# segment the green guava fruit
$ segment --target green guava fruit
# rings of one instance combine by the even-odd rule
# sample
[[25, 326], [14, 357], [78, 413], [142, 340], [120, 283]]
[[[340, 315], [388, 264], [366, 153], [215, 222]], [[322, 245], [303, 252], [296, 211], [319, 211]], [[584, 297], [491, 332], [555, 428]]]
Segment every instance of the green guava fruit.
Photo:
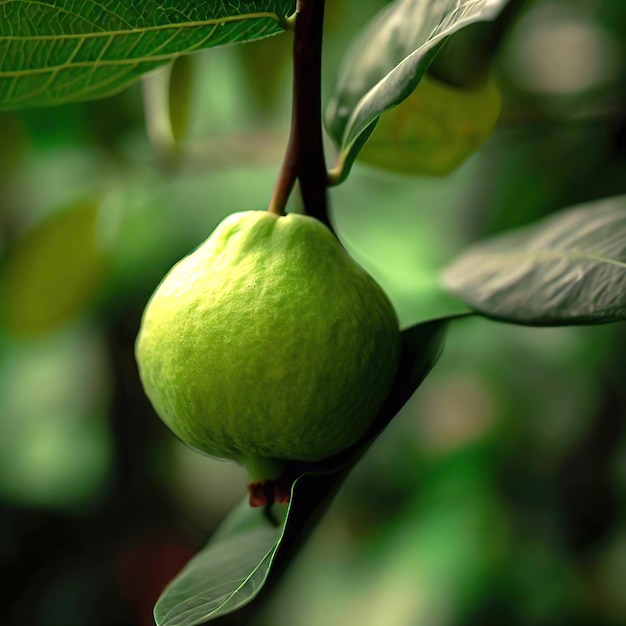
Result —
[[235, 213], [223, 220], [203, 244], [172, 268], [155, 291], [146, 307], [135, 349], [143, 387], [159, 416], [182, 441], [211, 456], [234, 460], [246, 468], [252, 485], [280, 479], [286, 461], [315, 462], [331, 457], [357, 441], [370, 424], [388, 394], [396, 371], [401, 346], [397, 314], [380, 286], [350, 258], [329, 229], [315, 218], [296, 214], [277, 216], [263, 210]]

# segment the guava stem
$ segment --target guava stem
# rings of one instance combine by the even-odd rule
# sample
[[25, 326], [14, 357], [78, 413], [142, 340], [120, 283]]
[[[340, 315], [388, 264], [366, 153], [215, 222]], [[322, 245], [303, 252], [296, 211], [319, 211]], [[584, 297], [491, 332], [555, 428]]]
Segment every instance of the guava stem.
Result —
[[242, 463], [246, 469], [248, 474], [248, 489], [250, 506], [255, 507], [267, 505], [271, 505], [275, 503], [285, 503], [289, 501], [290, 489], [290, 484], [286, 484], [286, 480], [282, 480], [286, 467], [284, 462], [276, 459], [261, 457], [247, 459]]
[[276, 215], [281, 216], [285, 214], [287, 202], [295, 184], [297, 176], [294, 165], [290, 156], [291, 150], [292, 140], [290, 139], [284, 161], [278, 178], [268, 207], [268, 211]]
[[252, 483], [248, 484], [249, 500], [250, 507], [257, 507], [261, 506], [270, 507], [274, 504], [284, 504], [289, 503], [292, 483], [290, 479], [278, 479]]
[[321, 85], [322, 41], [325, 0], [298, 0], [295, 27], [293, 53], [293, 99], [290, 137], [283, 163], [268, 210], [277, 215], [284, 215], [287, 202], [295, 184], [299, 180], [304, 212], [330, 226], [328, 215], [327, 178], [322, 129]]

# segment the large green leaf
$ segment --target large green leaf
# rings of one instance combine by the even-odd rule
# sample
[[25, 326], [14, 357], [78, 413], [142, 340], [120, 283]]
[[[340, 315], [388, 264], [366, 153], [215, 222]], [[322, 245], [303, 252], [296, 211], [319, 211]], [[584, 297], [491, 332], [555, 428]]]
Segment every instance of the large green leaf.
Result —
[[442, 320], [416, 326], [402, 332], [403, 348], [400, 365], [392, 391], [371, 427], [362, 439], [348, 450], [325, 462], [313, 464], [295, 464], [291, 470], [295, 480], [292, 487], [290, 504], [285, 517], [284, 505], [275, 505], [269, 514], [261, 508], [251, 509], [245, 501], [231, 513], [204, 550], [194, 557], [178, 576], [165, 590], [155, 606], [154, 614], [157, 626], [194, 626], [233, 611], [252, 601], [261, 591], [266, 583], [273, 580], [295, 553], [327, 508], [346, 475], [413, 393], [435, 364], [442, 350], [446, 323]]
[[191, 3], [178, 0], [137, 0], [130, 2], [107, 0], [74, 2], [70, 0], [0, 0], [0, 109], [53, 105], [108, 96], [121, 90], [144, 74], [184, 54], [210, 47], [257, 39], [277, 33], [287, 27], [287, 18], [294, 9], [295, 0], [266, 0], [227, 2], [212, 0]]
[[626, 320], [626, 195], [574, 208], [557, 214], [530, 226], [489, 239], [472, 247], [445, 270], [444, 282], [449, 290], [484, 315], [519, 324], [542, 325], [594, 324]]
[[494, 19], [509, 0], [397, 0], [380, 12], [369, 24], [352, 46], [341, 69], [336, 90], [328, 105], [325, 118], [328, 131], [341, 152], [339, 167], [333, 173], [336, 183], [346, 177], [353, 162], [382, 113], [403, 101], [412, 93], [447, 37], [472, 23]]

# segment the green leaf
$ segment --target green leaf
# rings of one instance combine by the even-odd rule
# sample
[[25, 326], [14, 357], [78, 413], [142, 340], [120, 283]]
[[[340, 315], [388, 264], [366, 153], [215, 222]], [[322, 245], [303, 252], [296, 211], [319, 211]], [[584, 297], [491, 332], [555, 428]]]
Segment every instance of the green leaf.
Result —
[[[272, 558], [283, 530], [282, 524], [275, 524], [270, 521], [262, 508], [252, 509], [245, 500], [228, 516], [205, 549], [193, 558], [163, 592], [154, 609], [154, 617], [158, 626], [192, 626], [234, 611], [257, 595], [267, 577]], [[284, 506], [273, 507], [284, 510]]]
[[426, 75], [412, 94], [398, 106], [382, 115], [371, 138], [367, 142], [359, 155], [360, 161], [394, 172], [443, 176], [450, 174], [478, 149], [491, 134], [495, 128], [500, 111], [501, 96], [493, 78], [473, 89], [450, 86]]
[[585, 205], [561, 212], [530, 226], [489, 239], [472, 247], [444, 271], [444, 285], [454, 294], [468, 303], [481, 314], [513, 323], [540, 326], [607, 323], [626, 320], [626, 195]]
[[292, 471], [295, 478], [291, 493], [291, 499], [286, 515], [284, 505], [274, 505], [270, 515], [278, 514], [279, 520], [272, 521], [263, 508], [251, 508], [243, 501], [227, 518], [204, 550], [194, 557], [172, 583], [166, 588], [156, 604], [154, 613], [157, 626], [194, 626], [233, 611], [252, 601], [289, 561], [326, 510], [347, 474], [418, 387], [437, 361], [442, 350], [446, 324], [443, 320], [413, 327], [402, 332], [403, 348], [400, 365], [392, 391], [374, 422], [360, 442], [333, 458], [321, 463], [294, 464]]
[[181, 154], [181, 142], [188, 129], [191, 110], [192, 93], [194, 88], [194, 57], [189, 55], [179, 57], [173, 62], [145, 76], [142, 81], [144, 108], [147, 134], [157, 157], [161, 159], [163, 168], [175, 166]]
[[380, 12], [370, 23], [352, 46], [341, 69], [335, 93], [328, 105], [325, 118], [327, 129], [341, 152], [339, 165], [332, 174], [335, 182], [340, 182], [346, 178], [359, 150], [364, 143], [360, 136], [372, 132], [380, 115], [406, 99], [414, 90], [447, 37], [472, 23], [494, 19], [509, 0], [439, 0], [435, 2], [427, 0], [397, 0]]
[[109, 0], [74, 2], [67, 0], [0, 0], [0, 109], [46, 106], [109, 96], [125, 88], [144, 74], [172, 61], [175, 57], [210, 47], [254, 40], [278, 33], [288, 27], [287, 18], [294, 9], [295, 0], [267, 0], [228, 2], [194, 2], [139, 0], [128, 2]]
[[260, 112], [265, 115], [271, 114], [273, 109], [282, 95], [291, 61], [292, 38], [287, 37], [272, 37], [249, 46], [238, 46], [237, 53], [247, 90]]
[[21, 336], [30, 336], [50, 331], [76, 316], [96, 297], [105, 273], [108, 259], [105, 251], [99, 240], [98, 223], [100, 212], [99, 202], [86, 200], [54, 214], [27, 232], [15, 242], [8, 252], [3, 270], [4, 277], [3, 284], [2, 311], [11, 332]]
[[196, 57], [188, 56], [178, 57], [171, 66], [168, 89], [169, 114], [172, 134], [175, 146], [179, 146], [186, 136], [189, 129], [195, 81], [196, 77], [194, 73]]

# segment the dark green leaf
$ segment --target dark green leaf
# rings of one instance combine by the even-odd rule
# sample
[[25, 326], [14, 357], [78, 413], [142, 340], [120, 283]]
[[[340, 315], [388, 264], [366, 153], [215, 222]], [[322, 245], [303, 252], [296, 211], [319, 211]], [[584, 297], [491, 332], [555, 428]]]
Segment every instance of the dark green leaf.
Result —
[[362, 144], [359, 140], [362, 134], [371, 132], [381, 114], [406, 99], [416, 87], [431, 62], [448, 36], [472, 23], [494, 19], [509, 0], [398, 0], [382, 10], [372, 21], [353, 45], [340, 72], [338, 84], [326, 112], [326, 124], [331, 136], [341, 152], [340, 163], [334, 174], [337, 183], [345, 178]]
[[[266, 583], [273, 581], [307, 537], [309, 533], [326, 510], [346, 475], [418, 387], [436, 362], [442, 350], [446, 323], [441, 320], [413, 327], [402, 332], [403, 348], [400, 364], [393, 389], [374, 422], [360, 442], [328, 461], [314, 464], [294, 464], [292, 471], [295, 478], [291, 493], [291, 500], [286, 516], [282, 522], [273, 523], [262, 508], [251, 509], [245, 501], [236, 508], [225, 521], [204, 550], [191, 560], [179, 575], [165, 590], [156, 604], [154, 613], [157, 626], [193, 626], [233, 611], [252, 601], [259, 593]], [[271, 514], [283, 518], [285, 506], [273, 506]]]
[[484, 315], [519, 324], [542, 325], [594, 324], [626, 320], [626, 195], [582, 206], [559, 213], [531, 226], [495, 237], [472, 247], [445, 270], [444, 281], [449, 290]]
[[189, 129], [195, 83], [194, 69], [196, 58], [192, 56], [186, 55], [176, 59], [171, 68], [168, 93], [169, 113], [173, 140], [177, 147], [185, 137]]
[[280, 32], [287, 26], [287, 18], [294, 8], [295, 0], [267, 0], [228, 2], [189, 2], [142, 0], [127, 2], [112, 0], [73, 2], [66, 0], [0, 0], [0, 109], [45, 106], [103, 97], [116, 93], [138, 79], [141, 75], [169, 62], [178, 56], [210, 47], [254, 40]]

